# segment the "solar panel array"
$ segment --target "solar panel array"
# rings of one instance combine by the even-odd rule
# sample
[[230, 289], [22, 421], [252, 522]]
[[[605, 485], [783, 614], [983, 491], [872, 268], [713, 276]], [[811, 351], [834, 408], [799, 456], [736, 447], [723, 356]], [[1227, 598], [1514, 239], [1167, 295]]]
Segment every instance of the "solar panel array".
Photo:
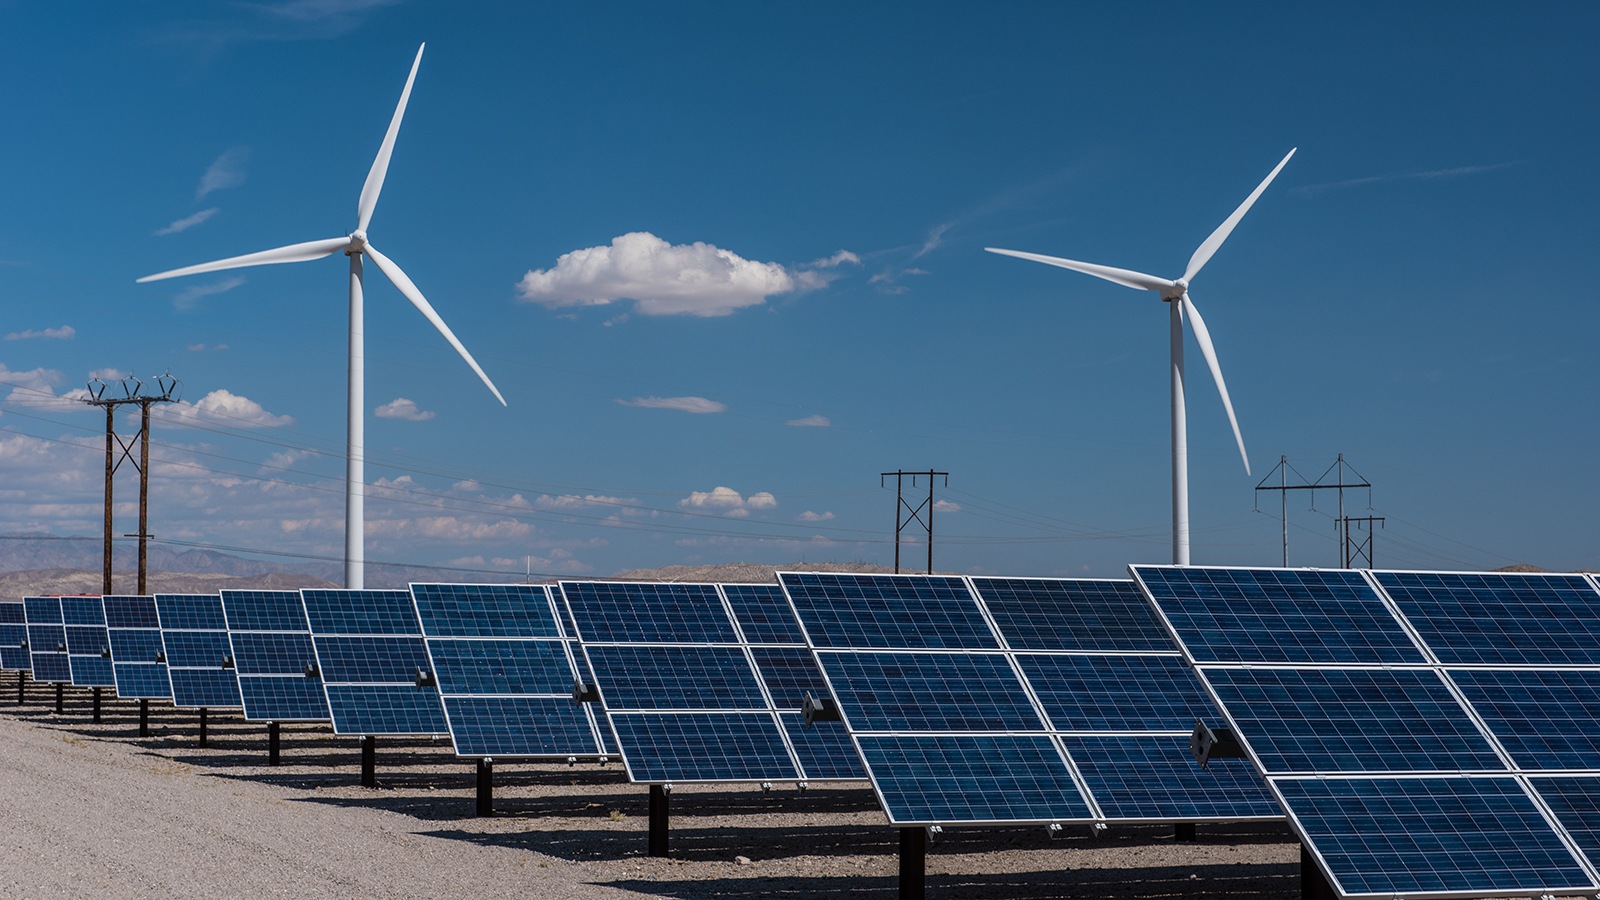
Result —
[[68, 596], [60, 598], [61, 609], [72, 682], [75, 686], [95, 688], [114, 687], [115, 683], [109, 649], [109, 643], [101, 597], [96, 596]]
[[539, 758], [597, 757], [601, 752], [598, 729], [590, 708], [573, 703], [572, 686], [579, 678], [569, 641], [562, 632], [548, 587], [536, 585], [413, 584], [410, 588], [456, 752], [462, 757]]
[[838, 722], [808, 730], [800, 710], [806, 693], [820, 694], [826, 688], [801, 639], [795, 621], [774, 586], [671, 583], [562, 582], [559, 588], [631, 780], [646, 783], [728, 782], [862, 778], [865, 773]]
[[241, 706], [239, 687], [233, 666], [233, 656], [224, 612], [220, 596], [216, 594], [156, 594], [154, 598], [157, 610], [174, 706], [182, 709], [236, 708]]
[[1225, 821], [1278, 818], [1281, 812], [1252, 769], [1240, 759], [1200, 772], [1187, 751], [1193, 722], [1214, 710], [1133, 582], [1073, 580], [779, 573], [780, 583], [789, 598], [890, 821], [898, 825]]
[[448, 729], [438, 687], [419, 685], [419, 677], [428, 675], [431, 665], [415, 607], [408, 591], [376, 590], [302, 590], [302, 598], [335, 733], [367, 736], [390, 735], [443, 735]]
[[1594, 894], [1600, 887], [1600, 627], [1600, 592], [1583, 576], [1189, 568], [1134, 566], [1132, 572], [1155, 603], [1333, 887], [1345, 897], [1471, 897], [1502, 895]]
[[31, 656], [27, 648], [27, 639], [26, 616], [24, 602], [20, 601], [0, 601], [0, 668], [15, 671], [31, 671]]
[[330, 720], [328, 701], [320, 678], [307, 673], [316, 669], [317, 658], [299, 591], [247, 591], [225, 590], [220, 593], [245, 719], [251, 721], [284, 722], [321, 722]]
[[122, 699], [171, 699], [171, 686], [167, 673], [159, 619], [153, 596], [107, 595], [102, 598], [117, 694]]
[[69, 684], [72, 680], [66, 645], [66, 637], [62, 619], [60, 599], [56, 597], [25, 597], [23, 601], [27, 625], [27, 639], [31, 657], [32, 677], [35, 682]]

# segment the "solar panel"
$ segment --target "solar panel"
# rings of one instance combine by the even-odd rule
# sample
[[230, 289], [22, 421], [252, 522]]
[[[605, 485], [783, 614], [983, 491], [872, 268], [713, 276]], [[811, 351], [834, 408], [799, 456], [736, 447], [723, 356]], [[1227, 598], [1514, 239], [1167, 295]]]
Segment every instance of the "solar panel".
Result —
[[[1275, 819], [1279, 811], [1250, 766], [1232, 765], [1210, 777], [1181, 768], [1194, 721], [1214, 709], [1132, 582], [780, 573], [818, 662], [892, 824], [903, 825]], [[939, 633], [955, 622], [956, 641]]]
[[432, 672], [415, 605], [408, 591], [358, 590], [301, 590], [301, 594], [335, 733], [367, 736], [390, 735], [435, 735], [449, 732], [438, 687], [419, 685], [419, 677]]
[[457, 755], [467, 757], [569, 758], [602, 754], [592, 710], [572, 702], [572, 685], [579, 679], [570, 640], [562, 634], [548, 588], [538, 585], [412, 584], [411, 590]]
[[159, 622], [174, 706], [183, 709], [235, 708], [242, 706], [225, 615], [220, 596], [216, 594], [156, 594], [154, 598]]
[[109, 651], [109, 644], [101, 596], [66, 596], [60, 599], [72, 684], [88, 688], [116, 687]]
[[55, 597], [25, 597], [23, 601], [27, 625], [27, 637], [31, 660], [33, 681], [45, 683], [71, 683], [71, 674], [66, 645], [65, 629], [62, 623], [60, 600]]
[[[1131, 569], [1177, 637], [1256, 768], [1263, 772], [1333, 889], [1345, 897], [1428, 897], [1593, 893], [1600, 880], [1585, 811], [1592, 815], [1592, 783], [1537, 774], [1595, 768], [1600, 754], [1600, 667], [1580, 668], [1588, 611], [1600, 607], [1600, 596], [1586, 580], [1567, 576], [1502, 578], [1493, 573], [1370, 573], [1348, 571], [1219, 569], [1135, 566]], [[1312, 626], [1326, 630], [1313, 638], [1294, 633]]]
[[866, 773], [838, 722], [808, 733], [801, 712], [806, 688], [816, 692], [823, 679], [801, 644], [793, 614], [774, 586], [671, 583], [561, 582], [560, 591], [583, 651], [582, 670], [589, 672], [631, 780], [653, 784], [862, 778]]
[[27, 648], [27, 636], [25, 608], [23, 602], [19, 601], [0, 601], [0, 669], [19, 671], [31, 671], [31, 655]]
[[158, 615], [153, 596], [107, 595], [102, 598], [118, 697], [125, 699], [171, 699], [171, 685], [167, 673]]
[[298, 591], [247, 591], [225, 590], [220, 593], [245, 719], [252, 721], [283, 722], [321, 722], [330, 720], [327, 698], [320, 679], [307, 674], [307, 670], [316, 671], [316, 656], [304, 607]]

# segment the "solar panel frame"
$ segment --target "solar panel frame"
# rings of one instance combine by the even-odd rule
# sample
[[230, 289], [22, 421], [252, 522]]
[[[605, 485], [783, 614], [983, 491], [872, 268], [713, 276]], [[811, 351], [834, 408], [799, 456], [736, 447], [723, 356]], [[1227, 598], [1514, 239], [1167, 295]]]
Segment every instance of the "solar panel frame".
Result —
[[316, 667], [316, 654], [302, 600], [298, 591], [260, 591], [222, 590], [220, 595], [241, 698], [243, 718], [248, 721], [285, 722], [331, 722], [327, 697], [320, 678], [307, 674], [307, 667]]
[[[1538, 753], [1587, 752], [1586, 748], [1523, 747], [1515, 739], [1515, 710], [1526, 709], [1528, 684], [1515, 702], [1501, 683], [1499, 709], [1483, 688], [1498, 678], [1543, 673], [1570, 680], [1578, 678], [1579, 668], [1524, 665], [1445, 665], [1459, 656], [1437, 649], [1427, 636], [1444, 633], [1435, 624], [1417, 624], [1383, 586], [1376, 573], [1345, 570], [1291, 570], [1301, 579], [1361, 577], [1392, 614], [1393, 624], [1374, 614], [1345, 620], [1388, 629], [1387, 636], [1353, 635], [1352, 640], [1383, 648], [1403, 646], [1402, 635], [1421, 652], [1424, 663], [1376, 666], [1350, 661], [1288, 660], [1252, 655], [1260, 634], [1294, 630], [1291, 619], [1257, 621], [1236, 638], [1253, 650], [1233, 655], [1212, 652], [1211, 641], [1188, 639], [1206, 620], [1174, 606], [1214, 603], [1199, 592], [1162, 592], [1171, 581], [1144, 577], [1155, 570], [1181, 579], [1204, 567], [1129, 567], [1217, 703], [1220, 714], [1289, 815], [1291, 824], [1339, 896], [1355, 898], [1445, 898], [1590, 893], [1600, 890], [1599, 847], [1585, 851], [1574, 835], [1584, 827], [1566, 825], [1536, 788], [1541, 779], [1559, 777], [1518, 763], [1538, 763]], [[1339, 707], [1328, 687], [1336, 680], [1396, 678], [1408, 673], [1427, 684], [1438, 715], [1397, 715], [1394, 728], [1379, 735], [1423, 744], [1444, 739], [1441, 730], [1481, 737], [1483, 744], [1465, 760], [1432, 754], [1385, 756], [1389, 771], [1343, 764], [1350, 730], [1373, 727], [1372, 703], [1396, 705], [1393, 682], [1380, 688], [1375, 681], [1356, 693], [1368, 708], [1350, 711], [1342, 722], [1318, 709]], [[1276, 769], [1271, 762], [1274, 726], [1298, 733], [1299, 742], [1333, 744]], [[1270, 683], [1290, 676], [1311, 687], [1304, 689]], [[1491, 858], [1506, 864], [1499, 869], [1482, 861]], [[1583, 580], [1587, 590], [1600, 590], [1594, 581]], [[1263, 686], [1252, 690], [1237, 690], [1242, 683]]]
[[436, 736], [450, 733], [438, 687], [418, 685], [418, 673], [432, 670], [416, 607], [409, 590], [368, 590], [306, 589], [300, 591], [335, 734], [370, 736]]
[[14, 601], [0, 601], [0, 669], [15, 671], [31, 671], [31, 654], [26, 647], [27, 635], [25, 607], [21, 600]]
[[23, 598], [33, 681], [40, 683], [70, 684], [72, 680], [59, 597], [28, 596]]
[[[912, 586], [925, 576], [906, 575], [900, 590], [887, 590], [882, 577], [832, 596], [841, 609], [828, 609], [827, 585], [852, 581], [853, 577], [803, 573], [805, 605], [795, 602], [795, 610], [890, 822], [898, 826], [1274, 820], [1282, 817], [1254, 771], [1228, 771], [1229, 783], [1243, 801], [1157, 804], [1128, 790], [1127, 765], [1146, 763], [1150, 772], [1170, 773], [1178, 746], [1186, 748], [1195, 715], [1212, 707], [1141, 595], [1142, 613], [1132, 604], [1138, 590], [1131, 582], [1087, 579], [961, 579], [970, 609], [963, 614], [944, 609], [949, 619], [984, 622], [989, 635], [966, 635], [957, 649], [927, 650], [887, 649], [878, 645], [923, 646], [936, 641], [905, 632], [932, 621], [913, 608], [895, 609], [890, 599], [911, 596], [914, 603], [926, 602]], [[1122, 675], [1122, 700], [1144, 695], [1146, 708], [1123, 708], [1117, 721], [1108, 707], [1092, 723], [1083, 712], [1093, 705], [1086, 689], [1077, 702], [1077, 717], [1068, 713], [1073, 685], [1059, 685], [1044, 676], [1076, 668], [1108, 680]], [[967, 758], [979, 747], [1003, 745], [1047, 770], [1025, 778]], [[1153, 679], [1164, 678], [1200, 705], [1188, 714], [1155, 714]], [[841, 649], [839, 622], [851, 623], [875, 617], [892, 618], [900, 631], [886, 639], [868, 628], [854, 631], [870, 648]], [[1044, 792], [1037, 804], [1021, 803], [1002, 815], [983, 791], [1018, 790], [1030, 783]], [[910, 774], [885, 768], [919, 759], [944, 770]], [[1099, 759], [1079, 759], [1070, 748], [1121, 754], [1112, 766]], [[1098, 601], [1108, 604], [1092, 621], [1079, 621]], [[1073, 784], [1078, 799], [1067, 803], [1059, 787]], [[1183, 798], [1198, 792], [1194, 786], [1173, 781]], [[827, 645], [817, 642], [811, 626], [821, 621]], [[780, 584], [787, 590], [795, 573], [779, 572]], [[938, 800], [906, 793], [937, 789]], [[971, 784], [964, 797], [949, 786]]]
[[171, 699], [171, 683], [167, 674], [158, 616], [153, 595], [104, 595], [102, 600], [118, 697], [124, 699]]
[[182, 709], [242, 709], [242, 700], [235, 670], [231, 667], [233, 656], [221, 594], [192, 594], [158, 593], [153, 595], [159, 623], [174, 707]]
[[571, 637], [566, 634], [548, 585], [484, 585], [420, 583], [409, 586], [457, 756], [468, 758], [574, 759], [605, 757], [593, 709], [572, 703], [572, 686], [579, 677]]

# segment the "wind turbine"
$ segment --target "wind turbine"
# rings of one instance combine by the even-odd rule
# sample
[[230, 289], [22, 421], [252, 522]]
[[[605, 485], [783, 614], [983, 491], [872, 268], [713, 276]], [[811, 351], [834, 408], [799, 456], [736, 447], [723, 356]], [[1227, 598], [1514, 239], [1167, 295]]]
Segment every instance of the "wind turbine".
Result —
[[296, 244], [167, 271], [137, 279], [141, 283], [194, 274], [260, 265], [311, 261], [343, 251], [349, 259], [349, 319], [345, 565], [345, 587], [358, 590], [364, 586], [364, 364], [363, 257], [369, 257], [379, 269], [452, 346], [504, 406], [506, 402], [498, 389], [408, 276], [398, 266], [369, 242], [366, 231], [376, 206], [425, 45], [419, 48], [392, 118], [359, 197], [356, 229], [345, 236]]
[[1184, 389], [1184, 368], [1183, 319], [1188, 315], [1198, 345], [1212, 374], [1231, 425], [1247, 475], [1250, 468], [1242, 436], [1208, 330], [1188, 291], [1189, 285], [1272, 181], [1295, 153], [1294, 147], [1243, 202], [1194, 252], [1182, 278], [1171, 280], [1129, 270], [1031, 253], [995, 248], [984, 248], [991, 252], [1058, 266], [1098, 277], [1134, 289], [1156, 291], [1164, 302], [1169, 303], [1170, 337], [1173, 527], [1172, 544], [1174, 565], [1188, 565], [1190, 560], [1187, 473], [1186, 420]]

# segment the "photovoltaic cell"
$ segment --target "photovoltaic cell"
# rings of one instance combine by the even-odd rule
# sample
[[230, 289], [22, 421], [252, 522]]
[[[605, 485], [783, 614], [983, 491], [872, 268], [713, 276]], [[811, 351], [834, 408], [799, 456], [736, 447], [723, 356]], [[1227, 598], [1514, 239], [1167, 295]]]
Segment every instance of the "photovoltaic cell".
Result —
[[1526, 670], [1450, 669], [1447, 673], [1508, 752], [1517, 767], [1533, 770], [1600, 770], [1600, 670]]
[[740, 646], [619, 645], [584, 645], [607, 710], [767, 709], [755, 673]]
[[153, 597], [133, 595], [105, 595], [102, 600], [118, 697], [125, 699], [171, 699], [172, 689], [166, 667], [158, 615]]
[[805, 646], [804, 636], [781, 588], [775, 584], [725, 584], [721, 586], [733, 610], [735, 619], [748, 643]]
[[[1214, 773], [1200, 772], [1186, 750], [1194, 722], [1215, 709], [1133, 582], [1050, 579], [971, 579], [973, 591], [953, 589], [961, 580], [906, 576], [864, 584], [858, 576], [779, 573], [853, 739], [868, 766], [881, 803], [895, 824], [989, 824], [1002, 822], [1239, 820], [1279, 817], [1278, 807], [1251, 766], [1223, 765]], [[940, 644], [938, 631], [952, 620], [970, 624], [960, 650], [891, 652], [880, 646], [925, 647]], [[888, 598], [939, 596], [939, 614], [926, 616], [913, 603], [895, 609]], [[888, 629], [856, 625], [890, 618]], [[841, 649], [839, 642], [853, 640], [863, 646]]]
[[45, 683], [72, 683], [59, 597], [25, 597], [23, 601], [27, 623], [27, 638], [31, 657], [32, 677], [34, 681]]
[[681, 583], [561, 582], [561, 588], [570, 609], [579, 635], [584, 643], [631, 642], [636, 643], [737, 643], [738, 639], [714, 585]]
[[416, 608], [408, 591], [360, 590], [302, 590], [302, 598], [335, 733], [363, 735], [437, 735], [449, 732], [438, 687], [418, 685], [418, 676], [432, 671]]
[[60, 599], [72, 684], [81, 687], [116, 687], [109, 651], [109, 644], [101, 596], [66, 596]]
[[236, 708], [242, 705], [238, 683], [232, 664], [232, 653], [222, 600], [218, 594], [155, 594], [154, 599], [159, 621], [174, 706], [185, 709]]
[[535, 585], [413, 584], [411, 590], [457, 755], [469, 757], [594, 757], [602, 754], [591, 711], [572, 702], [571, 691], [577, 676], [569, 640], [562, 635], [547, 587]]
[[291, 722], [328, 722], [331, 716], [321, 679], [306, 674], [308, 668], [315, 670], [317, 660], [303, 603], [298, 591], [245, 591], [223, 590], [221, 600], [246, 721]]
[[26, 646], [27, 641], [26, 618], [24, 604], [20, 601], [0, 601], [0, 668], [16, 671], [24, 671], [31, 670], [31, 656]]
[[1379, 571], [1372, 574], [1443, 664], [1600, 665], [1600, 595], [1582, 575], [1506, 573], [1444, 573]]
[[1592, 861], [1600, 858], [1600, 775], [1590, 773], [1579, 776], [1530, 777], [1529, 781], [1584, 854]]

